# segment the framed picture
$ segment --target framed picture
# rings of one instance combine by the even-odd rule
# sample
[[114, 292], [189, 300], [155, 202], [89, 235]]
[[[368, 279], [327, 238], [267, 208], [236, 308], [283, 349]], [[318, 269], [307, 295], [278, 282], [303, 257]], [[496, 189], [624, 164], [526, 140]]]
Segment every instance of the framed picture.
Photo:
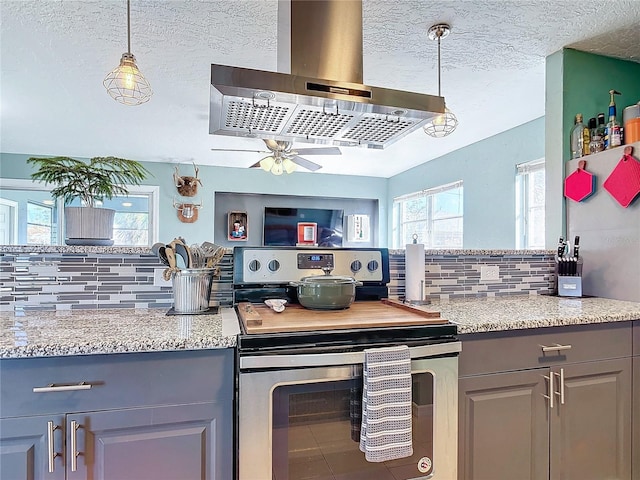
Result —
[[248, 220], [247, 213], [243, 211], [232, 211], [228, 213], [228, 240], [233, 241], [246, 241], [248, 238]]

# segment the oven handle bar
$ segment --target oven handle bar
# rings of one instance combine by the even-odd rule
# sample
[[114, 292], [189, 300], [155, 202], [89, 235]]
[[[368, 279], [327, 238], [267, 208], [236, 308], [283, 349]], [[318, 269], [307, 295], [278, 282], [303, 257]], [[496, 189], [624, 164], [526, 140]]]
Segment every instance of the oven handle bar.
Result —
[[[364, 351], [349, 352], [314, 354], [272, 355], [250, 356], [240, 357], [240, 369], [258, 369], [333, 366], [338, 366], [363, 364], [364, 360]], [[462, 345], [460, 341], [410, 347], [410, 355], [412, 359], [416, 359], [451, 354], [456, 354], [462, 351]]]

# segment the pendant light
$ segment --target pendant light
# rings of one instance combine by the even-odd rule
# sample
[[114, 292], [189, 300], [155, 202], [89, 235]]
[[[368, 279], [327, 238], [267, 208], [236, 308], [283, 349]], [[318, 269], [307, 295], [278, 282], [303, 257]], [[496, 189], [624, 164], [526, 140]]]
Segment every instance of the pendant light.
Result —
[[[458, 124], [456, 116], [447, 108], [445, 103], [445, 112], [434, 117], [423, 128], [425, 133], [430, 136], [438, 138], [446, 136], [453, 132], [456, 128]], [[429, 28], [428, 33], [429, 40], [437, 40], [438, 50], [437, 49], [438, 60], [438, 96], [441, 96], [441, 52], [440, 50], [441, 38], [448, 36], [451, 30], [449, 24], [436, 24]]]
[[131, 106], [138, 105], [145, 103], [149, 100], [153, 92], [149, 83], [137, 67], [135, 57], [131, 52], [130, 29], [130, 0], [127, 0], [127, 52], [123, 54], [119, 65], [105, 77], [103, 84], [110, 96], [120, 103]]

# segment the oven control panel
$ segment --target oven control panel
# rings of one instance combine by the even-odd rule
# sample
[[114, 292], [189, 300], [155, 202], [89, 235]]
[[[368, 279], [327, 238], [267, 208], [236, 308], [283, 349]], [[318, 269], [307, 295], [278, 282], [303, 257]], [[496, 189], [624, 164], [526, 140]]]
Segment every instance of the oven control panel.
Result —
[[[327, 269], [332, 275], [349, 276], [364, 282], [387, 282], [389, 276], [386, 249], [306, 249], [282, 247], [271, 248], [267, 247], [235, 247], [234, 252], [234, 276], [242, 276], [233, 280], [243, 283], [286, 283], [299, 280], [303, 277], [323, 274]], [[241, 262], [241, 267], [236, 263]]]

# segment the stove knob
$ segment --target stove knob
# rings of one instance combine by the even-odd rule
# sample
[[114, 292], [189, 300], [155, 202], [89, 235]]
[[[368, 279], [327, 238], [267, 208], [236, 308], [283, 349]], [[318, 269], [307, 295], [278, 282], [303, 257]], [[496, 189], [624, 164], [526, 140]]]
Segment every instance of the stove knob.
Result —
[[368, 263], [367, 267], [370, 272], [373, 272], [377, 270], [379, 266], [379, 264], [377, 260], [372, 260]]
[[260, 262], [259, 261], [254, 259], [249, 263], [248, 267], [250, 271], [255, 272], [259, 270], [261, 266]]
[[273, 272], [277, 271], [280, 267], [280, 265], [279, 261], [275, 260], [271, 260], [268, 265], [268, 269], [272, 272]]
[[358, 272], [362, 267], [362, 263], [358, 260], [356, 260], [351, 263], [351, 271], [355, 273], [356, 272]]

